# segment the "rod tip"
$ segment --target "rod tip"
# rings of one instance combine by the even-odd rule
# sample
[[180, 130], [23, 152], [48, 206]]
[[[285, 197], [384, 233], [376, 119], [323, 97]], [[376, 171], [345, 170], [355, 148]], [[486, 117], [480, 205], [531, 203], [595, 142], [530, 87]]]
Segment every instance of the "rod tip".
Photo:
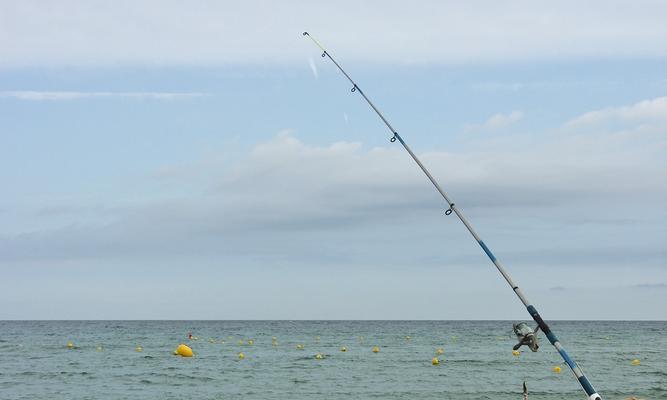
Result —
[[304, 36], [309, 35], [307, 31], [304, 31], [303, 34]]

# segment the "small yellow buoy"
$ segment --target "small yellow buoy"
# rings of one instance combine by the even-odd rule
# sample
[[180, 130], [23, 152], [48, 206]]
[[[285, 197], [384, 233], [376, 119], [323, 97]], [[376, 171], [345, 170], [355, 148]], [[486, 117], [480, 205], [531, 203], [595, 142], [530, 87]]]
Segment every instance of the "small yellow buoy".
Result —
[[72, 342], [70, 341], [68, 341], [66, 346], [68, 346], [66, 347], [70, 349], [74, 348], [74, 346]]
[[556, 373], [560, 373], [561, 371], [561, 367], [559, 366], [554, 366], [552, 370], [552, 371]]
[[211, 338], [209, 339], [209, 343], [216, 343], [215, 339]]
[[323, 355], [321, 353], [317, 353], [315, 356], [316, 359], [323, 359]]
[[443, 348], [440, 348], [436, 349], [436, 354], [439, 355], [443, 354], [444, 353], [444, 349]]
[[641, 364], [639, 363], [641, 363], [639, 359], [634, 359], [631, 361], [631, 365], [636, 366]]
[[245, 343], [244, 342], [243, 340], [239, 340], [238, 343], [239, 346], [241, 346]]
[[378, 346], [374, 346], [376, 347], [373, 347], [372, 352], [374, 353], [378, 353], [380, 350]]
[[438, 357], [434, 357], [431, 362], [433, 366], [434, 365], [439, 365], [440, 361], [439, 361]]
[[316, 336], [315, 339], [315, 340], [319, 342], [320, 340], [320, 336]]
[[184, 344], [179, 344], [174, 353], [175, 355], [179, 355], [183, 357], [193, 357], [193, 353], [192, 349], [188, 346]]
[[96, 350], [99, 352], [103, 351], [103, 347], [101, 346], [97, 346]]
[[347, 350], [348, 349], [344, 346], [340, 348], [341, 353], [342, 352], [346, 352]]
[[512, 355], [517, 357], [520, 356], [521, 352], [517, 350], [513, 350], [512, 353]]
[[405, 340], [410, 340], [411, 338], [411, 336], [405, 336]]
[[297, 344], [296, 347], [298, 350], [302, 350], [304, 349], [304, 345], [302, 344]]
[[250, 339], [247, 341], [248, 345], [252, 345], [254, 344], [254, 340], [252, 339]]
[[238, 355], [238, 358], [241, 360], [243, 360], [245, 357], [244, 353], [242, 352], [241, 351]]
[[136, 352], [142, 352], [143, 350], [144, 349], [140, 346], [137, 346], [135, 349]]

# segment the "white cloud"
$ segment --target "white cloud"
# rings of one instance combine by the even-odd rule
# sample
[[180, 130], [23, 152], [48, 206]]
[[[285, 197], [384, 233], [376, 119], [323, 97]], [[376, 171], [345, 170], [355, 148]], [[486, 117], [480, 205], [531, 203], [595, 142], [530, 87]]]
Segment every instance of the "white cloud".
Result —
[[[428, 252], [444, 236], [452, 243], [471, 244], [459, 231], [441, 228], [454, 219], [440, 220], [445, 204], [400, 146], [365, 149], [360, 142], [338, 142], [323, 146], [306, 144], [287, 130], [258, 145], [233, 165], [213, 164], [207, 160], [166, 167], [169, 172], [142, 186], [179, 187], [179, 198], [153, 196], [146, 203], [120, 207], [116, 204], [87, 206], [78, 218], [74, 211], [56, 217], [69, 219], [60, 228], [38, 231], [15, 232], [0, 238], [0, 259], [111, 257], [174, 253], [200, 255], [218, 252], [218, 257], [294, 257], [302, 262], [321, 259], [321, 252], [327, 250], [327, 259], [353, 264], [352, 257], [364, 261], [363, 254], [377, 252], [396, 243]], [[604, 248], [606, 253], [616, 250], [616, 263], [627, 262], [627, 253], [660, 260], [661, 255], [650, 247], [663, 223], [667, 188], [657, 183], [667, 181], [667, 159], [655, 144], [665, 139], [656, 136], [644, 141], [592, 131], [594, 138], [571, 133], [568, 129], [555, 128], [556, 133], [540, 143], [521, 137], [494, 137], [465, 151], [449, 152], [444, 151], [420, 152], [421, 159], [466, 214], [483, 223], [484, 232], [496, 231], [496, 240], [502, 240], [509, 229], [514, 239], [502, 248], [516, 250], [515, 260], [529, 262], [541, 259], [557, 243], [581, 236], [583, 242], [569, 243], [574, 254], [588, 262]], [[451, 262], [478, 252], [475, 248], [455, 249], [448, 254]], [[656, 114], [648, 112], [632, 118], [638, 126]], [[115, 210], [96, 220], [90, 217], [91, 210]], [[599, 241], [599, 232], [619, 232]], [[578, 230], [578, 235], [563, 237], [564, 230]], [[533, 253], [523, 249], [538, 240]], [[40, 213], [39, 219], [48, 222], [49, 214]], [[636, 247], [623, 253], [623, 246], [644, 246]], [[68, 197], [65, 206], [76, 202]], [[543, 242], [531, 237], [537, 233]], [[633, 230], [641, 226], [641, 235]], [[639, 226], [638, 220], [649, 221]], [[603, 226], [600, 231], [590, 227]]]
[[500, 129], [505, 128], [517, 122], [523, 118], [524, 114], [520, 111], [515, 110], [511, 112], [506, 114], [500, 113], [495, 114], [490, 117], [484, 122], [480, 124], [469, 124], [465, 126], [465, 130], [470, 132], [485, 131], [491, 131]]
[[166, 101], [175, 100], [181, 100], [207, 96], [205, 93], [187, 92], [87, 92], [65, 91], [0, 91], [0, 98], [11, 98], [30, 101], [60, 101], [75, 100], [95, 98], [128, 98], [139, 99], [162, 100]]
[[628, 106], [614, 107], [606, 108], [585, 113], [573, 119], [567, 123], [567, 126], [573, 127], [600, 124], [613, 123], [634, 123], [638, 122], [647, 123], [653, 123], [658, 122], [663, 124], [667, 123], [667, 97], [661, 97], [653, 99], [644, 100]]
[[667, 3], [651, 1], [561, 1], [547, 4], [522, 0], [495, 2], [424, 1], [411, 5], [401, 1], [363, 2], [348, 1], [332, 3], [305, 1], [278, 3], [259, 0], [239, 2], [185, 2], [173, 0], [65, 1], [3, 1], [0, 16], [0, 67], [59, 65], [202, 65], [238, 63], [300, 63], [306, 57], [320, 51], [300, 36], [301, 31], [308, 30], [341, 57], [372, 62], [420, 63], [473, 62], [604, 57], [667, 57], [667, 23]]

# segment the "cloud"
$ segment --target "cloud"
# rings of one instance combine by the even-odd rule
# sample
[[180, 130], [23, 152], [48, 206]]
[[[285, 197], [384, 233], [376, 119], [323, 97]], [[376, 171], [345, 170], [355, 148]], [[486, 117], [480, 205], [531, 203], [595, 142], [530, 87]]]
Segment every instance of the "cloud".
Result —
[[239, 2], [183, 2], [174, 0], [118, 1], [29, 1], [4, 2], [0, 27], [0, 67], [59, 65], [225, 65], [232, 64], [301, 63], [305, 56], [320, 52], [300, 36], [302, 30], [310, 31], [332, 50], [351, 60], [375, 63], [458, 63], [530, 60], [567, 60], [588, 58], [665, 57], [667, 52], [665, 45], [667, 4], [652, 1], [624, 2], [592, 1], [588, 2], [562, 1], [547, 6], [528, 1], [464, 3], [452, 1], [426, 1], [416, 4], [394, 1], [358, 3], [350, 0], [334, 4], [302, 1], [279, 4], [259, 0]]
[[66, 91], [0, 91], [0, 98], [10, 98], [28, 101], [65, 101], [86, 99], [117, 98], [143, 99], [169, 101], [176, 100], [184, 100], [206, 96], [209, 94], [193, 92], [88, 92]]
[[614, 107], [610, 107], [585, 113], [567, 122], [566, 126], [573, 127], [578, 127], [603, 124], [618, 123], [635, 123], [640, 122], [644, 124], [651, 123], [656, 123], [667, 124], [667, 97], [659, 97], [654, 99], [644, 100], [628, 106]]
[[[85, 206], [78, 220], [71, 207], [58, 216], [69, 220], [59, 228], [18, 232], [0, 237], [0, 260], [142, 257], [158, 254], [176, 256], [211, 256], [273, 261], [353, 264], [364, 259], [364, 254], [377, 254], [396, 244], [413, 249], [382, 261], [388, 265], [409, 260], [416, 254], [426, 254], [419, 261], [427, 265], [447, 259], [451, 263], [469, 262], [480, 254], [472, 247], [464, 251], [454, 248], [434, 259], [430, 252], [446, 237], [445, 242], [470, 244], [460, 231], [442, 230], [442, 224], [454, 223], [453, 218], [441, 220], [445, 205], [409, 157], [399, 147], [366, 149], [361, 143], [341, 141], [322, 146], [306, 144], [288, 130], [258, 145], [232, 165], [213, 165], [207, 160], [194, 161], [184, 166], [165, 166], [156, 181], [144, 184], [188, 188], [185, 198], [156, 197], [146, 204]], [[666, 160], [654, 144], [661, 139], [657, 137], [648, 143], [596, 132], [594, 140], [586, 140], [564, 128], [554, 128], [558, 133], [539, 143], [519, 137], [505, 138], [496, 136], [465, 151], [442, 151], [420, 152], [419, 156], [464, 211], [483, 217], [500, 238], [524, 234], [550, 238], [555, 241], [526, 251], [523, 243], [505, 243], [506, 253], [519, 263], [544, 262], [545, 255], [554, 260], [597, 262], [601, 251], [623, 264], [639, 259], [653, 264], [664, 258], [663, 252], [635, 243], [632, 233], [620, 243], [593, 240], [582, 248], [570, 248], [570, 257], [560, 257], [554, 244], [562, 239], [563, 228], [595, 233], [630, 229], [659, 221], [667, 190], [654, 182], [667, 182]], [[617, 221], [630, 202], [638, 211], [624, 216], [626, 222], [610, 227], [609, 220]], [[96, 210], [113, 210], [97, 220], [87, 215]], [[654, 117], [652, 112], [633, 120], [639, 125]], [[491, 125], [513, 119], [509, 116], [489, 119]], [[40, 218], [49, 219], [49, 214], [41, 213]], [[50, 209], [60, 210], [56, 203]]]
[[486, 121], [480, 124], [469, 124], [465, 126], [465, 130], [469, 132], [492, 131], [500, 129], [505, 128], [517, 122], [523, 118], [524, 114], [520, 111], [516, 110], [506, 114], [500, 113], [495, 114], [487, 119]]

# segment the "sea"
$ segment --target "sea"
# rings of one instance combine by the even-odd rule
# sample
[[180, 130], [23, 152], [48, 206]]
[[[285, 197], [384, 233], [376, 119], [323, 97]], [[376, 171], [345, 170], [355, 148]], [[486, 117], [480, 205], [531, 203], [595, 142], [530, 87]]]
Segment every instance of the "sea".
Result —
[[[540, 332], [540, 350], [535, 353], [524, 347], [518, 356], [513, 354], [512, 321], [0, 321], [0, 399], [51, 400], [100, 399], [384, 399], [468, 399], [521, 400], [525, 381], [529, 399], [586, 399], [584, 393], [558, 354]], [[550, 325], [572, 357], [583, 369], [603, 399], [667, 399], [667, 322], [599, 321], [553, 321]], [[193, 348], [194, 358], [175, 356], [174, 351], [181, 342]], [[431, 363], [437, 355], [440, 364]]]

